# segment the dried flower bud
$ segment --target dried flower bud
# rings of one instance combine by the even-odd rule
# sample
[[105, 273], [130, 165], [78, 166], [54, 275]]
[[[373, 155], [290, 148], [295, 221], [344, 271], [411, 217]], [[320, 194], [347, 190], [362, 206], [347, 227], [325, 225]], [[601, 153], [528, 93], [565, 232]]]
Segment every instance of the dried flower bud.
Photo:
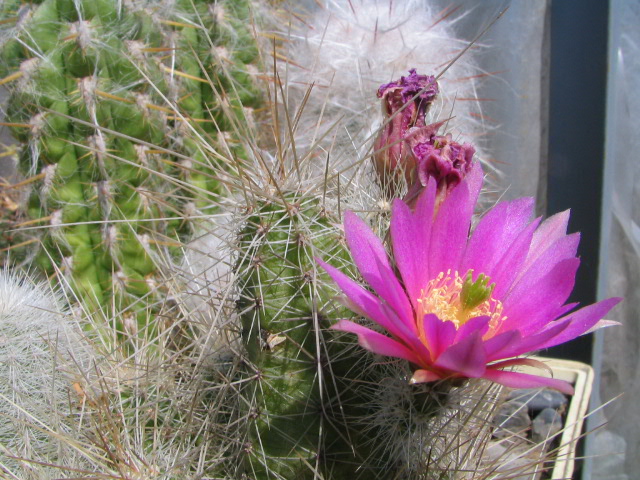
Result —
[[430, 177], [436, 180], [438, 193], [437, 200], [438, 205], [450, 191], [454, 187], [459, 184], [471, 169], [475, 148], [469, 143], [461, 144], [453, 140], [451, 134], [437, 135], [437, 132], [444, 122], [440, 122], [423, 127], [412, 128], [405, 137], [405, 142], [414, 160], [416, 166], [417, 176], [410, 184], [405, 201], [410, 204], [419, 194], [426, 185]]
[[409, 183], [414, 180], [415, 160], [412, 154], [407, 149], [404, 140], [410, 129], [418, 127], [424, 127], [426, 114], [439, 91], [438, 85], [434, 76], [421, 75], [417, 74], [415, 69], [411, 69], [408, 76], [402, 77], [397, 81], [382, 85], [378, 91], [378, 97], [382, 99], [383, 113], [387, 119], [374, 144], [374, 161], [377, 173], [383, 186], [393, 189], [393, 181], [399, 174], [403, 174]]

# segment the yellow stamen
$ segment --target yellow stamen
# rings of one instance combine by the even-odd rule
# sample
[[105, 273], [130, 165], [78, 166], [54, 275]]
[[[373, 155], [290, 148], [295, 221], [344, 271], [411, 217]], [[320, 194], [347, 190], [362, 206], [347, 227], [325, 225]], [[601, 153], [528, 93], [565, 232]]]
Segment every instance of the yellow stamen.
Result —
[[452, 321], [457, 330], [470, 319], [481, 316], [490, 316], [489, 329], [483, 338], [489, 338], [494, 335], [496, 330], [506, 318], [503, 314], [503, 304], [491, 296], [472, 308], [465, 308], [461, 301], [461, 293], [465, 280], [456, 271], [452, 274], [449, 269], [447, 272], [441, 272], [436, 278], [432, 279], [421, 292], [421, 296], [418, 300], [419, 305], [418, 318], [418, 330], [422, 341], [426, 343], [424, 328], [421, 320], [425, 314], [433, 313], [440, 319], [446, 321]]

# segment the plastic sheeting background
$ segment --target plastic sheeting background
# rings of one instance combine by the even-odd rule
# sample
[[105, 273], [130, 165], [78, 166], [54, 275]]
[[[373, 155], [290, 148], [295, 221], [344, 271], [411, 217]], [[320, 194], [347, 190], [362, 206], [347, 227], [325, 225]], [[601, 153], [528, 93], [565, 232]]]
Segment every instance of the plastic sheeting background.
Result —
[[[465, 10], [456, 27], [458, 36], [470, 40], [479, 33], [508, 5], [506, 12], [487, 32], [478, 43], [483, 46], [479, 53], [473, 52], [481, 68], [486, 72], [497, 72], [491, 80], [480, 85], [479, 96], [483, 99], [483, 114], [488, 117], [486, 134], [489, 146], [487, 150], [498, 164], [502, 174], [499, 182], [501, 199], [511, 199], [523, 196], [538, 196], [538, 213], [544, 213], [547, 145], [547, 53], [545, 43], [545, 20], [549, 6], [549, 1], [523, 2], [510, 2], [491, 0], [481, 2], [466, 0], [454, 3]], [[453, 2], [445, 0], [439, 0], [444, 9]]]
[[637, 373], [640, 367], [640, 288], [640, 159], [640, 125], [637, 120], [640, 114], [640, 0], [611, 0], [609, 61], [611, 66], [608, 83], [605, 171], [604, 186], [599, 297], [622, 296], [625, 300], [611, 313], [611, 318], [622, 322], [623, 326], [605, 330], [597, 335], [594, 364], [600, 367], [600, 384], [596, 390], [595, 400], [605, 403], [623, 393], [623, 395], [604, 408], [591, 424], [592, 428], [605, 420], [607, 426], [589, 439], [588, 454], [594, 456], [590, 478], [594, 480], [630, 480], [638, 478], [637, 473], [640, 469], [640, 432], [638, 428], [640, 421], [640, 378]]

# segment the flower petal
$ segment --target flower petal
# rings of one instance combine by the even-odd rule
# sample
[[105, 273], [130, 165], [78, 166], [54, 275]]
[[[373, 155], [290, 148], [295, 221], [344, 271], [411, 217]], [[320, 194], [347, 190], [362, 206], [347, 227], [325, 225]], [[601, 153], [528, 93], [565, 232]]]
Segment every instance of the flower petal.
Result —
[[493, 294], [495, 298], [501, 298], [505, 293], [509, 291], [525, 261], [529, 250], [533, 234], [540, 222], [540, 217], [532, 222], [523, 230], [506, 250], [504, 254], [495, 266], [493, 274], [490, 278], [496, 285]]
[[411, 384], [422, 383], [426, 383], [439, 380], [442, 378], [437, 373], [427, 370], [423, 369], [419, 369], [414, 372], [412, 377], [409, 382]]
[[558, 240], [566, 236], [567, 228], [570, 214], [570, 210], [566, 210], [550, 217], [544, 221], [536, 231], [532, 239], [530, 251], [525, 264], [525, 268], [528, 268], [539, 256], [543, 254]]
[[484, 341], [484, 346], [488, 361], [491, 361], [507, 357], [500, 354], [500, 352], [521, 341], [522, 337], [518, 330], [512, 330], [498, 334]]
[[456, 328], [452, 321], [441, 320], [436, 314], [426, 314], [423, 318], [423, 324], [425, 340], [430, 354], [432, 363], [447, 349], [453, 344], [456, 337]]
[[421, 295], [421, 290], [428, 283], [430, 238], [436, 190], [436, 182], [431, 178], [416, 203], [414, 214], [409, 207], [399, 199], [395, 200], [392, 207], [391, 232], [392, 243], [395, 261], [402, 278], [409, 297], [415, 309], [417, 305], [417, 301]]
[[552, 369], [545, 363], [543, 361], [531, 358], [514, 358], [495, 363], [490, 365], [489, 368], [496, 369], [502, 369], [507, 367], [518, 366], [522, 366], [524, 365], [539, 369], [544, 371], [551, 375], [553, 374]]
[[556, 321], [551, 323], [552, 327], [534, 335], [523, 337], [517, 329], [518, 336], [513, 338], [510, 343], [506, 343], [500, 348], [496, 348], [496, 346], [491, 344], [491, 340], [485, 342], [485, 348], [487, 351], [487, 356], [489, 362], [501, 359], [513, 357], [541, 349], [544, 344], [557, 335], [563, 332], [569, 326], [567, 321]]
[[586, 334], [592, 333], [602, 328], [606, 328], [612, 326], [618, 326], [622, 325], [622, 323], [617, 321], [611, 320], [603, 319], [598, 321], [595, 325], [586, 331], [583, 335]]
[[556, 379], [517, 372], [498, 370], [488, 368], [482, 377], [484, 378], [511, 388], [537, 388], [550, 387], [568, 395], [574, 395], [574, 388], [568, 383], [564, 381]]
[[471, 237], [462, 262], [461, 274], [465, 274], [471, 268], [477, 273], [483, 273], [488, 276], [494, 281], [494, 271], [495, 267], [513, 242], [526, 226], [532, 214], [534, 202], [532, 198], [525, 198], [514, 201], [499, 203], [486, 214], [478, 224]]
[[435, 363], [436, 366], [462, 375], [466, 377], [473, 378], [482, 377], [486, 369], [486, 357], [481, 336], [480, 331], [476, 330], [466, 337], [442, 353]]
[[521, 281], [527, 277], [540, 277], [546, 274], [557, 264], [563, 260], [576, 257], [577, 249], [580, 238], [579, 232], [556, 239], [544, 252], [535, 253], [533, 262], [530, 258], [534, 248], [533, 244], [529, 250], [528, 256], [524, 263], [515, 277], [513, 284], [513, 289]]
[[476, 203], [482, 176], [482, 172], [477, 162], [469, 173], [458, 186], [453, 189], [447, 196], [440, 207], [433, 222], [430, 247], [429, 278], [435, 278], [439, 273], [458, 269], [463, 254], [466, 248], [470, 225], [473, 212]]
[[[556, 322], [567, 321], [568, 325], [564, 330], [540, 345], [536, 348], [548, 348], [566, 342], [586, 333], [591, 332], [603, 317], [615, 306], [623, 299], [614, 297], [596, 303], [585, 307], [558, 320]], [[602, 326], [607, 326], [609, 323], [603, 323]]]
[[503, 301], [504, 314], [507, 318], [501, 325], [500, 330], [504, 331], [516, 329], [525, 337], [539, 330], [546, 324], [557, 318], [562, 307], [573, 289], [575, 281], [575, 275], [580, 262], [576, 257], [560, 261], [547, 273], [541, 277], [526, 275]]
[[459, 327], [456, 333], [455, 341], [456, 343], [478, 330], [482, 338], [486, 333], [488, 331], [490, 318], [489, 316], [478, 316], [470, 319]]
[[476, 203], [481, 189], [484, 178], [483, 171], [480, 162], [476, 161], [471, 167], [469, 172], [463, 180], [463, 182], [467, 182], [469, 186], [469, 191], [471, 196], [475, 203]]
[[321, 260], [316, 259], [319, 265], [324, 268], [338, 286], [358, 310], [356, 313], [362, 314], [379, 325], [384, 328], [395, 337], [408, 343], [411, 338], [417, 337], [417, 331], [412, 317], [407, 319], [407, 318], [398, 317], [392, 310], [384, 308], [383, 302], [337, 269], [327, 264]]
[[360, 218], [352, 212], [348, 211], [345, 213], [344, 226], [346, 239], [355, 264], [365, 280], [374, 290], [383, 299], [401, 316], [408, 317], [412, 315], [411, 306], [402, 287], [389, 263], [385, 249], [380, 240]]
[[347, 320], [340, 320], [330, 328], [337, 330], [354, 333], [358, 336], [360, 346], [374, 353], [397, 358], [401, 358], [416, 364], [420, 364], [420, 359], [409, 349], [400, 343], [384, 335], [363, 326]]
[[[430, 352], [420, 339], [418, 335], [412, 335], [414, 334], [408, 336], [408, 338], [398, 338], [398, 340], [401, 340], [403, 344], [413, 351], [417, 356], [423, 359], [423, 362], [427, 362], [430, 357]], [[393, 318], [398, 318], [394, 311], [389, 306], [382, 302], [381, 308], [388, 318], [395, 319]], [[415, 323], [412, 322], [412, 326], [415, 327]]]

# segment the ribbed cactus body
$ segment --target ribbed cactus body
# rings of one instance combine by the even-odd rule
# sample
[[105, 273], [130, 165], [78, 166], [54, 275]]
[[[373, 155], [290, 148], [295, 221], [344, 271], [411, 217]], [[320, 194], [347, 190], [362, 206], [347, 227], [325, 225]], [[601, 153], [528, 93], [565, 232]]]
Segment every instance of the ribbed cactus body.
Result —
[[[145, 327], [165, 295], [156, 289], [164, 280], [159, 265], [177, 255], [182, 242], [192, 231], [189, 219], [201, 209], [207, 214], [225, 189], [219, 180], [222, 171], [234, 169], [231, 161], [224, 162], [210, 152], [217, 150], [219, 141], [234, 145], [229, 127], [239, 123], [229, 116], [243, 114], [242, 101], [256, 107], [260, 96], [246, 68], [257, 56], [249, 28], [247, 2], [182, 1], [164, 5], [153, 2], [124, 3], [116, 0], [47, 0], [24, 15], [15, 35], [0, 47], [0, 75], [11, 89], [6, 118], [16, 139], [23, 143], [20, 165], [33, 187], [25, 218], [23, 233], [44, 247], [36, 252], [36, 262], [49, 274], [66, 273], [79, 298], [92, 309], [101, 308], [106, 315], [123, 311], [139, 320], [127, 325], [128, 334]], [[5, 17], [18, 12], [19, 3], [3, 8]], [[231, 52], [221, 60], [222, 51]], [[232, 152], [240, 157], [240, 148]]]
[[[42, 173], [29, 202], [28, 216], [35, 223], [48, 224], [51, 234], [41, 238], [45, 248], [36, 259], [46, 271], [53, 273], [56, 265], [70, 275], [71, 282], [80, 298], [93, 307], [110, 305], [107, 299], [116, 294], [116, 309], [123, 309], [149, 290], [144, 278], [156, 270], [154, 264], [140, 239], [145, 228], [136, 222], [160, 217], [162, 212], [144, 206], [144, 200], [138, 189], [156, 190], [148, 184], [154, 180], [135, 156], [134, 142], [105, 133], [100, 126], [151, 143], [162, 141], [161, 127], [148, 122], [132, 98], [136, 91], [124, 89], [116, 100], [105, 96], [114, 86], [130, 84], [140, 79], [140, 74], [124, 54], [124, 41], [137, 33], [126, 16], [119, 13], [111, 1], [83, 2], [46, 0], [24, 24], [23, 34], [8, 44], [3, 53], [17, 53], [6, 59], [8, 64], [17, 63], [22, 73], [9, 104], [9, 115], [14, 122], [26, 124], [31, 127], [17, 136], [27, 144], [22, 153], [22, 165], [26, 173]], [[29, 47], [18, 51], [11, 46], [21, 41]]]
[[337, 312], [331, 309], [331, 292], [315, 265], [314, 256], [343, 258], [345, 249], [319, 198], [299, 197], [291, 194], [278, 201], [258, 202], [240, 235], [239, 300], [247, 362], [244, 392], [248, 430], [243, 471], [249, 478], [313, 479], [315, 469], [323, 469], [322, 450], [334, 434], [325, 421], [324, 404], [328, 405], [327, 388], [326, 348], [323, 339], [329, 318], [334, 318]]
[[235, 157], [245, 157], [238, 137], [230, 134], [239, 130], [246, 134], [251, 130], [252, 110], [261, 104], [261, 94], [256, 82], [249, 72], [251, 65], [257, 61], [258, 51], [250, 29], [249, 1], [219, 2], [208, 0], [178, 0], [175, 5], [175, 11], [171, 19], [175, 29], [166, 40], [176, 51], [170, 58], [182, 86], [173, 99], [178, 107], [179, 115], [188, 120], [190, 125], [182, 124], [181, 151], [190, 158], [185, 174], [188, 183], [195, 188], [194, 202], [197, 208], [207, 211], [224, 189], [217, 177], [219, 171], [236, 172]]

